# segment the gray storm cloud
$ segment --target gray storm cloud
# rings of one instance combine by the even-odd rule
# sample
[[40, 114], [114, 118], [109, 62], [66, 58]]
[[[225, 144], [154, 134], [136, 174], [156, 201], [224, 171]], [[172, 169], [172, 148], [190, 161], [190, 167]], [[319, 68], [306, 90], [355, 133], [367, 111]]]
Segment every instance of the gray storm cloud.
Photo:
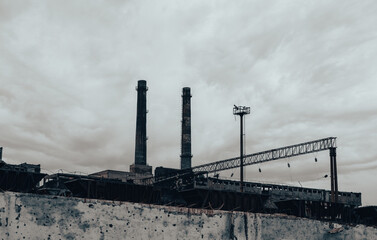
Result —
[[[376, 146], [377, 112], [376, 78], [377, 46], [376, 40], [377, 4], [373, 1], [239, 1], [157, 1], [92, 1], [88, 2], [66, 1], [0, 1], [0, 145], [4, 147], [4, 160], [14, 163], [25, 162], [42, 164], [43, 169], [54, 172], [60, 169], [90, 173], [105, 169], [127, 170], [133, 161], [136, 118], [136, 85], [139, 78], [148, 80], [148, 163], [153, 166], [179, 167], [181, 88], [187, 86], [192, 88], [192, 116], [193, 166], [237, 156], [239, 148], [239, 123], [232, 114], [232, 104], [249, 105], [253, 113], [246, 118], [246, 152], [250, 153], [331, 136], [338, 137], [339, 190], [362, 191], [364, 204], [376, 204], [377, 196], [371, 183], [375, 181], [377, 158]], [[247, 178], [254, 180], [292, 183], [329, 189], [329, 181], [321, 177], [328, 172], [328, 153], [321, 153], [321, 163], [314, 165], [312, 156], [291, 160], [291, 170], [284, 160], [260, 166], [247, 167]], [[265, 170], [260, 175], [257, 167], [261, 167]]]

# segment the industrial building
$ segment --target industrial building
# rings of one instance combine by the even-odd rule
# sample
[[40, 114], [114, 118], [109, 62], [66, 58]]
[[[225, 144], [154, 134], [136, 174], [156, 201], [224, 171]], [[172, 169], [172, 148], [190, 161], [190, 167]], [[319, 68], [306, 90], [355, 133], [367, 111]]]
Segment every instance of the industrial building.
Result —
[[[30, 192], [49, 195], [68, 196], [90, 199], [100, 199], [183, 207], [197, 209], [221, 210], [263, 213], [281, 213], [320, 220], [351, 223], [356, 222], [376, 225], [376, 218], [367, 214], [361, 207], [361, 193], [355, 192], [338, 192], [336, 153], [336, 137], [330, 137], [252, 154], [243, 155], [242, 142], [243, 131], [241, 117], [241, 155], [237, 157], [192, 167], [191, 136], [191, 89], [187, 87], [182, 89], [181, 149], [180, 160], [180, 169], [157, 167], [152, 175], [152, 166], [147, 165], [147, 93], [148, 89], [146, 80], [139, 80], [137, 87], [137, 104], [135, 144], [135, 158], [129, 172], [117, 170], [106, 170], [88, 175], [82, 175], [59, 173], [49, 175], [40, 173], [40, 166], [27, 164], [11, 165], [1, 161], [0, 168], [1, 175], [0, 188], [5, 191]], [[243, 167], [250, 165], [307, 154], [321, 151], [329, 151], [330, 167], [331, 190], [298, 187], [274, 184], [267, 184], [243, 181]], [[209, 174], [237, 168], [241, 170], [241, 180], [226, 180], [208, 176]], [[235, 106], [233, 114], [242, 116], [248, 112], [247, 107]], [[0, 147], [0, 160], [2, 155], [2, 151]], [[37, 184], [43, 179], [42, 185]]]

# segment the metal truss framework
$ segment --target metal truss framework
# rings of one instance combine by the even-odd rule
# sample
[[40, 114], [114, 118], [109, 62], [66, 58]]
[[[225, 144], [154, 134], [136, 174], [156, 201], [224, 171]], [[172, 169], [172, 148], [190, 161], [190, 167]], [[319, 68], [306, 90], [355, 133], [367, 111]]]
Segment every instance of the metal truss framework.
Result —
[[[331, 137], [308, 142], [289, 146], [279, 148], [261, 152], [247, 155], [244, 156], [243, 163], [244, 166], [256, 164], [275, 160], [292, 157], [305, 154], [327, 150], [331, 149], [336, 148], [336, 137]], [[236, 157], [234, 158], [228, 159], [220, 161], [197, 166], [190, 169], [194, 172], [208, 172], [208, 173], [221, 171], [241, 167], [240, 157]]]

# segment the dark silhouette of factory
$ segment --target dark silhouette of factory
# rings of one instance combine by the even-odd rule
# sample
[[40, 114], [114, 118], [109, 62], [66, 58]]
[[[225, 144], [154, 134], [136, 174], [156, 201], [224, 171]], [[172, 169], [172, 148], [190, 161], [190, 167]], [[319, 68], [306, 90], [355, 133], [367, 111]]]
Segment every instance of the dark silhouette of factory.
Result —
[[[27, 192], [41, 194], [122, 201], [205, 209], [273, 213], [281, 213], [320, 220], [331, 221], [361, 223], [375, 225], [377, 221], [376, 217], [377, 207], [361, 207], [361, 193], [355, 192], [339, 192], [338, 188], [336, 164], [336, 137], [331, 137], [246, 155], [241, 157], [236, 157], [192, 167], [191, 136], [191, 89], [187, 87], [182, 88], [181, 150], [180, 159], [180, 169], [157, 167], [152, 175], [152, 166], [147, 165], [147, 93], [148, 89], [146, 80], [139, 80], [137, 87], [137, 106], [134, 162], [130, 167], [130, 171], [106, 170], [88, 175], [82, 175], [59, 173], [48, 175], [40, 172], [40, 165], [34, 165], [25, 163], [18, 165], [7, 164], [2, 159], [2, 148], [0, 148], [0, 188], [4, 191]], [[220, 179], [216, 177], [210, 177], [209, 174], [250, 165], [327, 150], [329, 149], [331, 190], [298, 187], [283, 185]], [[39, 184], [42, 179], [43, 183]]]

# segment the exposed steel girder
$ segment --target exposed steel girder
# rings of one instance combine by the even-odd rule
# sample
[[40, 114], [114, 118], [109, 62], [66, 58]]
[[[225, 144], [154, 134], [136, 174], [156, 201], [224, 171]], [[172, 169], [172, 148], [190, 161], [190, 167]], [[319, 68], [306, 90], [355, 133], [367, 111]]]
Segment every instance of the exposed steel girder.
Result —
[[[327, 150], [332, 148], [336, 148], [336, 137], [330, 137], [326, 138], [308, 142], [279, 148], [270, 150], [247, 155], [244, 156], [243, 161], [244, 166], [256, 164], [275, 160], [292, 157], [305, 154]], [[217, 172], [234, 168], [237, 168], [241, 166], [240, 157], [236, 157], [234, 158], [228, 159], [206, 164], [200, 165], [190, 169], [194, 172]]]

